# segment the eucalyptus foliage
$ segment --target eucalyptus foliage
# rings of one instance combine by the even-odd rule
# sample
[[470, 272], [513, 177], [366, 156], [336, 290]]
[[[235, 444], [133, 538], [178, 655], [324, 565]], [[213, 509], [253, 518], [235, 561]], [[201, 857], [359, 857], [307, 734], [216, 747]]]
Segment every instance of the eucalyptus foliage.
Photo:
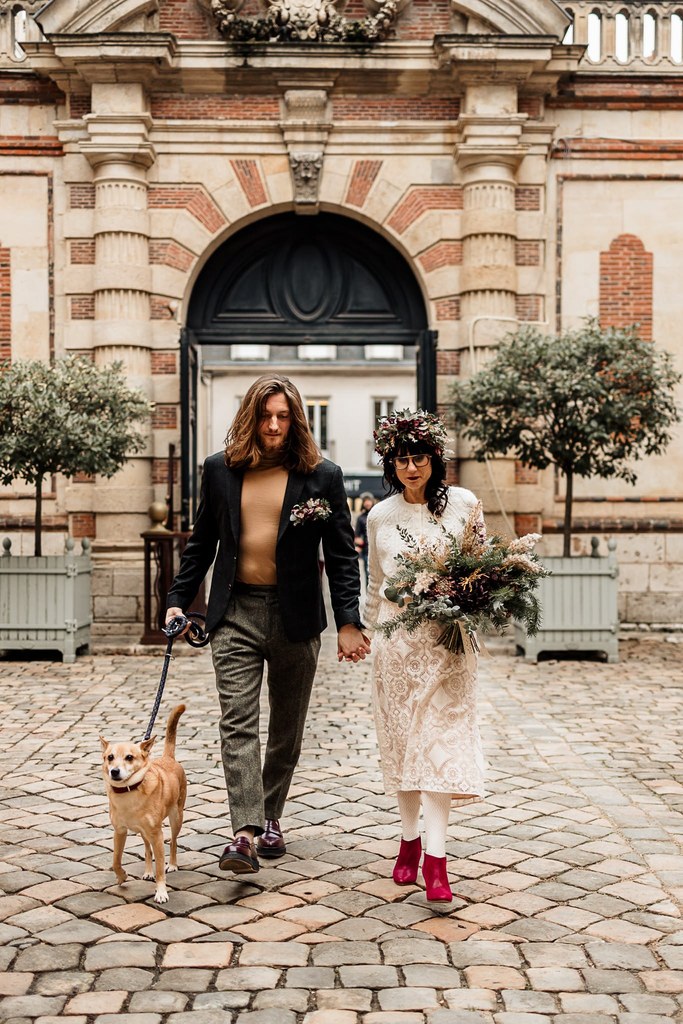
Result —
[[57, 472], [71, 478], [77, 473], [96, 474], [109, 478], [122, 467], [129, 455], [144, 450], [146, 438], [132, 425], [148, 418], [151, 407], [143, 393], [128, 387], [119, 362], [98, 368], [86, 357], [59, 358], [52, 366], [35, 359], [0, 365], [0, 482], [7, 485], [19, 478], [34, 486], [36, 491], [35, 554], [41, 555], [42, 487], [44, 479]]
[[569, 557], [574, 477], [619, 477], [633, 484], [637, 478], [633, 463], [644, 456], [661, 454], [671, 439], [671, 427], [681, 419], [673, 391], [682, 377], [674, 368], [670, 354], [641, 339], [636, 328], [603, 328], [591, 317], [579, 328], [554, 336], [542, 335], [537, 328], [525, 325], [503, 342], [491, 362], [473, 377], [454, 386], [452, 394], [453, 423], [473, 445], [474, 455], [479, 460], [498, 454], [513, 453], [523, 464], [540, 470], [555, 464], [565, 477], [564, 555]]
[[403, 527], [397, 526], [404, 548], [395, 558], [397, 570], [386, 582], [384, 597], [397, 605], [400, 610], [377, 627], [387, 638], [400, 628], [411, 634], [425, 622], [436, 621], [442, 629], [437, 641], [455, 654], [464, 650], [463, 639], [478, 631], [482, 633], [503, 632], [513, 619], [523, 622], [529, 635], [536, 635], [540, 625], [540, 608], [535, 592], [540, 579], [549, 574], [532, 550], [540, 535], [532, 534], [511, 541], [498, 537], [486, 538], [480, 502], [470, 513], [461, 535], [447, 531], [436, 519], [431, 522], [441, 527], [441, 536], [430, 541], [416, 539]]

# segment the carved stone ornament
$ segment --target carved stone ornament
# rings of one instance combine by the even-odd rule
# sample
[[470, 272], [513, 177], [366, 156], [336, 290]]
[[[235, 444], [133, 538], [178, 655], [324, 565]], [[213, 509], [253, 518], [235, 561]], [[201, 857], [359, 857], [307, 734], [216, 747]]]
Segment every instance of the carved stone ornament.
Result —
[[323, 153], [290, 153], [290, 163], [294, 187], [294, 198], [296, 203], [315, 204], [318, 200], [320, 174], [323, 164]]
[[336, 8], [343, 6], [343, 0], [267, 0], [267, 9], [263, 18], [244, 18], [237, 15], [244, 0], [211, 0], [211, 6], [219, 31], [224, 38], [231, 41], [252, 41], [273, 42], [282, 41], [305, 42], [346, 42], [364, 44], [373, 44], [384, 40], [390, 35], [402, 6], [401, 0], [382, 0], [376, 12], [361, 20], [346, 20]]

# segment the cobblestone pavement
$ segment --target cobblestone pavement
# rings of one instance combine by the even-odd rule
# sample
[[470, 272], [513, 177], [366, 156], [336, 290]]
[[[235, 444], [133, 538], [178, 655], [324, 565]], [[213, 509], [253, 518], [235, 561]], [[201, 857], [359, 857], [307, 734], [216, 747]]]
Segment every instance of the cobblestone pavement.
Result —
[[132, 880], [119, 888], [110, 870], [112, 837], [100, 774], [98, 733], [117, 738], [142, 735], [160, 671], [161, 657], [84, 657], [74, 665], [2, 661], [0, 843], [0, 1020], [110, 1024], [474, 1024], [654, 1024], [683, 1019], [683, 850], [682, 728], [683, 723], [683, 646], [642, 644], [621, 665], [551, 661], [532, 666], [504, 655], [483, 663], [483, 727], [490, 767], [489, 799], [452, 813], [449, 847], [453, 884], [460, 897], [440, 911], [427, 905], [421, 887], [395, 888], [390, 877], [399, 829], [394, 802], [383, 795], [369, 707], [369, 667], [336, 665], [328, 643], [314, 696], [304, 751], [284, 820], [290, 845], [287, 856], [245, 883], [219, 871], [216, 858], [228, 834], [222, 773], [218, 757], [215, 692], [209, 655], [188, 652], [173, 663], [162, 714], [182, 698], [189, 707], [180, 724], [178, 750], [191, 784], [180, 847], [180, 872], [169, 876], [170, 902], [160, 907], [152, 902], [154, 883], [142, 881], [141, 842], [130, 838], [124, 859]]

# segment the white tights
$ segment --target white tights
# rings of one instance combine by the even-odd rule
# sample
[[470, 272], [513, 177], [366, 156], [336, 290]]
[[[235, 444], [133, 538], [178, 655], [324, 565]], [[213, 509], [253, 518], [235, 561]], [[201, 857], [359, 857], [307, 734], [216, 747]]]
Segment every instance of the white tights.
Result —
[[445, 857], [446, 836], [452, 795], [445, 793], [410, 791], [398, 791], [398, 802], [402, 825], [402, 837], [408, 841], [416, 839], [419, 835], [419, 825], [420, 805], [422, 805], [425, 835], [425, 852], [432, 857]]

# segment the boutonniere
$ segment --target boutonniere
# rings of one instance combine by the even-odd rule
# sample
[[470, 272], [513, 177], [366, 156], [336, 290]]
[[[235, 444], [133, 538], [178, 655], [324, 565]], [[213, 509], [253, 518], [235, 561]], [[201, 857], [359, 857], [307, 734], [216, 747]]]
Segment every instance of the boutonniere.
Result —
[[310, 498], [306, 502], [293, 506], [290, 516], [290, 522], [296, 527], [314, 521], [324, 522], [331, 516], [332, 512], [331, 506], [326, 499], [314, 498]]

